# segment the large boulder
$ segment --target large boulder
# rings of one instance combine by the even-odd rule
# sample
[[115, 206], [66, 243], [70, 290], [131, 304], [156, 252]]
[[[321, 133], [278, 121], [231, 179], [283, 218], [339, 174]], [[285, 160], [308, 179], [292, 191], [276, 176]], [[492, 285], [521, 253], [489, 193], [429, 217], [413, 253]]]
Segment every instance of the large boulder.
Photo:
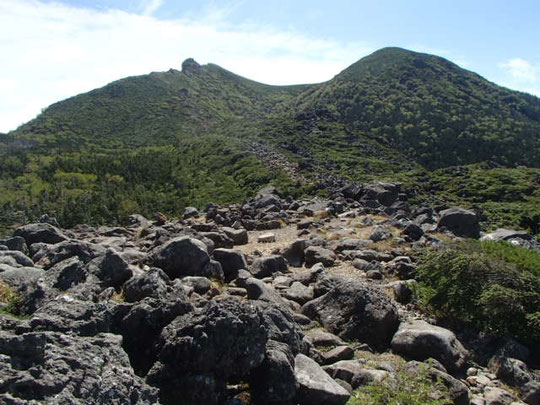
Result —
[[302, 354], [298, 354], [295, 359], [295, 369], [296, 379], [298, 383], [298, 388], [297, 399], [299, 404], [320, 405], [342, 405], [346, 404], [350, 397], [349, 392], [335, 381], [313, 360]]
[[150, 404], [159, 403], [158, 390], [146, 384], [142, 378], [136, 375], [131, 367], [127, 355], [121, 348], [122, 339], [119, 335], [101, 334], [94, 337], [81, 337], [55, 332], [35, 332], [18, 335], [13, 335], [5, 331], [0, 331], [0, 403], [22, 404], [28, 401], [39, 401], [39, 403], [62, 404]]
[[295, 397], [297, 389], [297, 384], [294, 369], [294, 356], [289, 346], [286, 344], [269, 340], [266, 347], [266, 356], [262, 364], [251, 373], [251, 380], [250, 384], [256, 404], [284, 404], [289, 403]]
[[86, 267], [88, 272], [98, 278], [104, 287], [113, 287], [118, 288], [133, 275], [132, 271], [129, 266], [116, 251], [112, 249], [108, 249], [105, 254], [97, 257], [89, 262]]
[[304, 251], [307, 245], [307, 240], [303, 239], [299, 239], [294, 242], [286, 248], [283, 254], [289, 265], [295, 267], [301, 267], [304, 262], [305, 254], [304, 256]]
[[162, 397], [174, 403], [187, 404], [197, 403], [212, 404], [220, 403], [225, 385], [231, 379], [247, 379], [251, 371], [261, 365], [266, 355], [265, 349], [267, 340], [267, 335], [260, 312], [253, 305], [231, 297], [218, 300], [212, 300], [199, 309], [179, 316], [163, 329], [158, 343], [159, 351], [158, 360], [148, 373], [147, 380], [161, 389]]
[[22, 252], [15, 250], [5, 250], [0, 252], [0, 264], [4, 264], [8, 265], [12, 267], [34, 267], [34, 262]]
[[423, 361], [429, 358], [433, 358], [439, 361], [451, 372], [456, 372], [462, 369], [466, 365], [468, 357], [468, 353], [456, 337], [453, 332], [443, 328], [429, 324], [421, 320], [411, 321], [413, 322], [402, 323], [392, 340], [391, 345], [393, 351], [405, 357], [415, 360]]
[[277, 272], [285, 273], [288, 272], [288, 266], [285, 258], [279, 255], [271, 255], [273, 256], [264, 257], [256, 259], [249, 270], [255, 277], [260, 278], [268, 277]]
[[480, 238], [480, 229], [479, 220], [476, 214], [472, 211], [457, 207], [452, 207], [444, 210], [440, 213], [440, 218], [437, 225], [437, 229], [445, 228], [457, 236], [473, 238]]
[[329, 267], [333, 266], [337, 258], [336, 254], [331, 250], [318, 246], [309, 246], [305, 251], [305, 260], [306, 266], [310, 267], [317, 263], [322, 263], [324, 266]]
[[130, 303], [139, 301], [147, 297], [161, 298], [167, 293], [170, 281], [169, 277], [160, 268], [152, 268], [147, 271], [132, 278], [126, 282], [123, 288], [124, 296], [125, 301]]
[[346, 340], [356, 340], [365, 343], [378, 350], [386, 349], [399, 325], [399, 318], [397, 309], [388, 296], [376, 289], [360, 282], [338, 277], [333, 277], [326, 280], [328, 291], [323, 295], [305, 304], [302, 308], [302, 313], [310, 318], [318, 321], [329, 331]]
[[223, 231], [234, 243], [234, 245], [244, 245], [248, 243], [248, 235], [247, 230], [242, 228], [240, 229], [236, 229], [228, 227], [223, 227]]
[[180, 278], [186, 276], [211, 276], [208, 267], [210, 260], [206, 245], [202, 242], [196, 239], [186, 236], [182, 236], [171, 240], [156, 249], [153, 253], [151, 260], [153, 265], [164, 270], [171, 279]]
[[59, 229], [47, 223], [33, 223], [17, 228], [14, 232], [14, 236], [19, 236], [25, 239], [28, 246], [34, 243], [38, 243], [55, 244], [68, 239]]
[[[53, 245], [41, 244], [42, 243], [33, 245], [30, 250], [34, 250], [32, 255], [33, 260], [39, 265], [46, 269], [47, 269], [62, 261], [72, 257], [77, 257], [85, 264], [92, 260], [92, 259], [105, 253], [106, 249], [99, 245], [77, 240], [68, 240]], [[37, 249], [33, 249], [35, 245]]]
[[374, 200], [385, 206], [390, 206], [397, 200], [400, 188], [400, 186], [392, 183], [384, 182], [379, 181], [369, 184], [364, 185], [361, 194], [363, 200]]
[[247, 270], [248, 266], [246, 259], [242, 251], [234, 249], [227, 249], [219, 248], [213, 251], [213, 255], [214, 259], [221, 264], [226, 282], [229, 282], [235, 279], [238, 275], [238, 271], [242, 269]]

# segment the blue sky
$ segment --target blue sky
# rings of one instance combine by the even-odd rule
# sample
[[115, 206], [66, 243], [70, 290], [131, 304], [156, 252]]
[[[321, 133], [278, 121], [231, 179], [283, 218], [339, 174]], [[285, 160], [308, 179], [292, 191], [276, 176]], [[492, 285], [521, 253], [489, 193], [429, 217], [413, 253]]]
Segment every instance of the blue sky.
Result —
[[540, 96], [540, 2], [536, 0], [468, 0], [376, 0], [292, 1], [270, 0], [175, 1], [171, 0], [0, 0], [0, 132], [6, 132], [31, 119], [49, 104], [127, 76], [179, 68], [184, 58], [193, 57], [201, 63], [214, 63], [249, 78], [271, 84], [285, 84], [326, 81], [362, 57], [382, 47], [397, 46], [442, 56], [501, 85]]

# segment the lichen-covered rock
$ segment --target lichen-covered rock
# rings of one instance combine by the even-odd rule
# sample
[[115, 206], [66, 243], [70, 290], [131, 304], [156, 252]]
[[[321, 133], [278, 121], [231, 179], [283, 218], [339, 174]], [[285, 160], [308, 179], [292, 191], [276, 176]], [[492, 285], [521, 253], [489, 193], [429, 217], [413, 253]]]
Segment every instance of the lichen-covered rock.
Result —
[[349, 392], [332, 379], [316, 362], [303, 354], [298, 354], [295, 359], [295, 369], [296, 379], [298, 383], [298, 388], [297, 399], [299, 404], [322, 405], [344, 405], [349, 400], [350, 396]]
[[201, 308], [179, 316], [163, 329], [158, 344], [159, 351], [158, 360], [149, 372], [147, 378], [150, 383], [160, 387], [163, 396], [179, 403], [198, 403], [213, 404], [218, 403], [225, 384], [231, 378], [247, 378], [250, 371], [261, 365], [265, 357], [267, 335], [260, 312], [251, 304], [232, 297], [210, 301]]
[[429, 324], [421, 320], [417, 320], [412, 322], [402, 323], [393, 338], [391, 344], [393, 351], [411, 359], [423, 361], [429, 358], [433, 358], [439, 361], [451, 372], [456, 372], [463, 368], [466, 364], [468, 357], [468, 353], [456, 337], [453, 332], [443, 328]]
[[20, 335], [14, 335], [0, 330], [0, 394], [0, 403], [9, 396], [17, 401], [36, 400], [43, 403], [68, 404], [82, 403], [87, 404], [155, 404], [159, 402], [157, 389], [149, 386], [133, 372], [126, 354], [121, 347], [121, 337], [116, 335], [102, 334], [92, 337], [83, 337], [54, 332], [33, 332]]
[[329, 292], [305, 304], [302, 309], [303, 314], [319, 322], [329, 331], [347, 340], [356, 340], [365, 343], [378, 350], [383, 350], [387, 348], [399, 324], [399, 318], [397, 309], [388, 296], [378, 290], [359, 282], [339, 277], [334, 277], [329, 280]]
[[210, 258], [205, 244], [199, 240], [186, 236], [182, 236], [169, 241], [155, 250], [151, 259], [153, 265], [164, 270], [171, 279], [178, 278], [185, 276], [208, 276], [209, 272], [207, 266], [210, 262]]
[[47, 223], [33, 223], [17, 228], [14, 232], [14, 236], [19, 236], [25, 239], [28, 246], [34, 243], [38, 243], [55, 244], [68, 239], [59, 229]]
[[438, 220], [437, 229], [445, 228], [457, 236], [475, 238], [479, 238], [480, 234], [480, 227], [478, 217], [474, 212], [457, 207], [452, 207], [441, 212], [439, 222]]

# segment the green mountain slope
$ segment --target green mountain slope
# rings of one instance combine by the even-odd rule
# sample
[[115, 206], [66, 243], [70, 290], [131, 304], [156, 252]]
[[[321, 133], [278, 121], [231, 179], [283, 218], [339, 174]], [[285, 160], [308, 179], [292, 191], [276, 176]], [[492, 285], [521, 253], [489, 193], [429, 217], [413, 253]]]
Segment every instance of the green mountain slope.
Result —
[[[515, 170], [520, 190], [534, 188], [540, 162], [540, 100], [536, 97], [502, 88], [442, 58], [395, 48], [386, 48], [358, 61], [326, 83], [292, 86], [270, 86], [248, 80], [212, 64], [201, 66], [189, 59], [177, 70], [121, 79], [102, 88], [53, 104], [35, 119], [6, 135], [0, 136], [0, 223], [6, 224], [34, 218], [43, 213], [55, 214], [66, 227], [81, 222], [95, 223], [120, 221], [135, 210], [149, 216], [154, 210], [177, 216], [185, 205], [202, 205], [206, 202], [229, 203], [240, 201], [269, 181], [299, 195], [334, 176], [360, 181], [381, 177], [403, 179], [407, 185], [427, 176], [426, 184], [437, 184], [443, 174], [432, 169], [491, 162], [505, 167], [509, 174], [504, 176], [490, 176], [500, 189], [511, 185], [510, 179]], [[497, 224], [519, 224], [519, 207], [540, 206], [536, 193], [530, 193], [525, 200], [502, 198], [502, 204], [490, 209]], [[473, 204], [492, 204], [500, 195], [489, 195], [481, 201], [459, 197], [460, 187], [458, 183], [442, 198]], [[472, 166], [463, 182], [472, 196], [482, 184], [477, 179], [482, 166]], [[526, 175], [521, 175], [516, 165], [531, 167]], [[433, 195], [433, 190], [418, 188], [420, 194]], [[498, 215], [508, 208], [512, 214]]]

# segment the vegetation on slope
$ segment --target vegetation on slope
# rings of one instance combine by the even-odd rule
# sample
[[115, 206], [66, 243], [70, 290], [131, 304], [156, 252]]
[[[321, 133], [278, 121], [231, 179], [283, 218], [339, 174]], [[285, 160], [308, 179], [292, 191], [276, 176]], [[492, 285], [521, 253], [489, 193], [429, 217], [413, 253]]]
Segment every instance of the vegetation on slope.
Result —
[[444, 250], [429, 253], [417, 270], [416, 278], [420, 283], [417, 289], [417, 298], [422, 306], [438, 318], [456, 320], [465, 323], [474, 329], [478, 329], [493, 335], [510, 335], [534, 346], [540, 342], [540, 253], [502, 242], [463, 241]]
[[[132, 210], [147, 214], [158, 210], [177, 216], [186, 204], [200, 206], [207, 202], [239, 202], [269, 180], [298, 193], [302, 191], [284, 173], [268, 169], [252, 155], [245, 152], [245, 143], [262, 142], [298, 164], [306, 179], [329, 178], [331, 174], [363, 182], [381, 176], [401, 180], [417, 189], [417, 203], [436, 201], [480, 206], [496, 226], [524, 227], [538, 233], [538, 187], [540, 147], [540, 99], [502, 88], [441, 58], [389, 47], [366, 57], [326, 83], [300, 86], [268, 86], [245, 79], [214, 65], [200, 66], [190, 59], [183, 63], [182, 72], [174, 70], [119, 80], [104, 87], [52, 105], [35, 119], [0, 139], [0, 223], [6, 224], [34, 218], [44, 213], [56, 215], [64, 227], [79, 222], [119, 222]], [[496, 161], [505, 168], [491, 170], [478, 166], [446, 172], [448, 166]], [[431, 174], [424, 169], [445, 168]], [[528, 169], [512, 168], [518, 164], [532, 167]]]

